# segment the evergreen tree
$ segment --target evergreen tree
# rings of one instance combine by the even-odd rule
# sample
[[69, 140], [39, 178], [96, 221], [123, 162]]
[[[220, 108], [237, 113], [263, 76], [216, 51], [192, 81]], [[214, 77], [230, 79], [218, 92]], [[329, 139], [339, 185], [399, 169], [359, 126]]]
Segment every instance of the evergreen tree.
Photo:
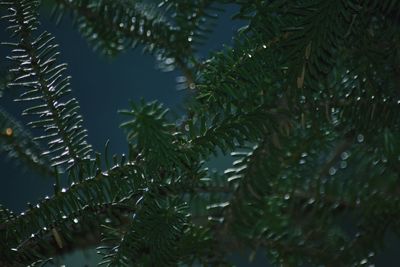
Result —
[[[161, 103], [131, 103], [131, 109], [121, 111], [127, 121], [121, 125], [127, 134], [129, 155], [108, 156], [108, 149], [96, 153], [87, 141], [77, 100], [71, 96], [70, 77], [65, 75], [66, 65], [59, 62], [57, 43], [49, 32], [38, 33], [38, 0], [2, 0], [1, 7], [10, 38], [5, 44], [10, 48], [10, 72], [2, 72], [2, 82], [21, 93], [17, 101], [30, 105], [22, 112], [32, 120], [28, 126], [41, 133], [33, 138], [25, 127], [0, 108], [0, 150], [43, 175], [54, 177], [54, 195], [29, 208], [19, 216], [0, 205], [0, 266], [44, 266], [53, 258], [73, 250], [96, 247], [103, 256], [101, 265], [112, 266], [223, 266], [230, 265], [226, 255], [239, 250], [265, 251], [269, 261], [279, 266], [364, 266], [373, 262], [374, 255], [383, 251], [385, 235], [400, 235], [400, 75], [400, 1], [396, 0], [236, 0], [159, 0], [155, 1], [113, 0], [51, 0], [56, 23], [65, 14], [71, 14], [80, 32], [96, 50], [112, 57], [137, 46], [154, 55], [166, 71], [178, 67], [185, 77], [182, 81], [192, 97], [186, 104], [186, 114], [175, 121]], [[196, 52], [211, 30], [215, 12], [234, 2], [241, 10], [232, 18], [244, 20], [247, 26], [238, 31], [233, 45], [212, 53], [207, 59], [200, 58]], [[204, 163], [220, 153], [232, 155], [235, 159], [232, 167], [221, 173], [208, 172]], [[64, 182], [71, 184], [68, 188], [61, 188]]]

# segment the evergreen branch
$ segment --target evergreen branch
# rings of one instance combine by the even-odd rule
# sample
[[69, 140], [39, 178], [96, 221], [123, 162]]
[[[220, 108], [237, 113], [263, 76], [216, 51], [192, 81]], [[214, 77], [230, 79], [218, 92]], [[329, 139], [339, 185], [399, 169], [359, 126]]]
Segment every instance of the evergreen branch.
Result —
[[[364, 165], [373, 160], [363, 148], [364, 144], [354, 145], [353, 137], [349, 136], [328, 153], [326, 162], [319, 167], [308, 164], [307, 168], [315, 170], [304, 173], [298, 166], [298, 158], [292, 155], [292, 163], [288, 162], [283, 155], [285, 150], [275, 149], [271, 142], [265, 142], [261, 145], [251, 154], [236, 163], [235, 169], [227, 171], [231, 181], [241, 180], [223, 213], [222, 236], [234, 232], [240, 240], [252, 240], [266, 237], [270, 247], [279, 251], [278, 262], [293, 260], [297, 261], [304, 257], [316, 262], [343, 264], [352, 260], [360, 260], [365, 254], [359, 253], [352, 255], [344, 253], [339, 257], [329, 260], [330, 250], [340, 244], [346, 246], [350, 244], [347, 240], [354, 240], [358, 238], [342, 234], [340, 228], [331, 233], [324, 233], [324, 227], [317, 230], [312, 225], [330, 224], [332, 219], [327, 218], [339, 216], [344, 211], [360, 212], [362, 217], [356, 218], [354, 224], [361, 221], [368, 225], [373, 221], [374, 215], [369, 215], [377, 210], [394, 210], [398, 202], [396, 197], [392, 195], [389, 183], [393, 186], [395, 173], [386, 172], [387, 184], [374, 181], [382, 175], [378, 167], [373, 170]], [[319, 243], [322, 238], [331, 241], [326, 241], [324, 250], [313, 256], [301, 251], [312, 247], [314, 242]], [[338, 162], [344, 160], [353, 168], [348, 170], [344, 169], [340, 179], [337, 178], [328, 182], [326, 177], [335, 175]], [[353, 191], [349, 188], [361, 188], [363, 184], [376, 184], [374, 190], [366, 188], [361, 191]], [[289, 248], [293, 245], [297, 251], [296, 242], [303, 242], [308, 246], [299, 248], [298, 255]], [[300, 230], [300, 235], [290, 232], [292, 219]], [[286, 245], [281, 246], [279, 236], [282, 232], [288, 236]], [[319, 216], [320, 221], [314, 223], [304, 219], [305, 216]], [[315, 164], [314, 160], [302, 152], [305, 156], [300, 165], [306, 165], [306, 161]], [[370, 208], [371, 203], [380, 203], [380, 208]], [[301, 145], [298, 151], [311, 151]], [[359, 247], [353, 249], [362, 250], [364, 246], [357, 242]], [[290, 174], [302, 177], [302, 181], [296, 182], [297, 177]], [[390, 203], [394, 203], [394, 208], [386, 208]], [[263, 216], [268, 217], [268, 222], [264, 222]], [[292, 254], [288, 256], [287, 245]], [[321, 158], [321, 151], [316, 154]], [[289, 148], [292, 154], [297, 153]], [[316, 177], [314, 182], [309, 178]], [[394, 216], [391, 221], [397, 221]], [[347, 159], [351, 153], [351, 159]], [[247, 229], [250, 225], [254, 227]], [[367, 246], [372, 249], [372, 245]]]
[[214, 0], [207, 0], [185, 1], [175, 1], [177, 0], [169, 1], [161, 0], [158, 6], [160, 7], [164, 7], [168, 12], [172, 12], [171, 16], [174, 18], [174, 22], [180, 29], [188, 37], [188, 41], [192, 43], [192, 46], [201, 45], [206, 39], [206, 35], [210, 33], [213, 21], [219, 17], [215, 13], [223, 10], [214, 5], [222, 1]]
[[[259, 4], [249, 5], [244, 4], [243, 12], [242, 16], [249, 16], [252, 12], [256, 13], [251, 18], [250, 26], [248, 30], [249, 34], [262, 35], [269, 39], [278, 37], [279, 35], [288, 34], [288, 38], [278, 47], [287, 68], [287, 77], [290, 87], [294, 86], [298, 88], [302, 88], [307, 84], [317, 83], [327, 75], [335, 65], [335, 61], [338, 50], [343, 44], [346, 33], [351, 26], [354, 17], [360, 10], [360, 5], [351, 1], [305, 1], [293, 3], [285, 3], [285, 1], [267, 1]], [[268, 14], [266, 18], [263, 18], [264, 14]], [[265, 26], [267, 21], [269, 25]]]
[[[128, 226], [131, 220], [131, 215], [134, 211], [133, 206], [134, 202], [130, 204], [129, 199], [125, 199], [121, 204], [106, 204], [94, 206], [86, 206], [79, 212], [63, 218], [63, 222], [57, 222], [53, 223], [52, 228], [47, 228], [40, 233], [34, 234], [22, 244], [18, 248], [18, 253], [11, 253], [12, 261], [2, 258], [0, 260], [1, 266], [24, 266], [38, 260], [44, 260], [63, 255], [70, 252], [82, 249], [92, 248], [102, 244], [102, 228], [100, 222], [118, 227], [122, 230]], [[4, 251], [10, 249], [5, 246]]]
[[[117, 38], [127, 38], [131, 44], [138, 42], [149, 45], [152, 44], [160, 48], [165, 48], [170, 46], [169, 36], [175, 36], [176, 33], [174, 29], [164, 21], [158, 17], [152, 16], [150, 10], [135, 4], [129, 1], [120, 1], [114, 2], [105, 0], [99, 3], [93, 3], [81, 1], [76, 1], [56, 0], [61, 7], [70, 9], [80, 17], [84, 18], [90, 24], [85, 27], [94, 27], [85, 31], [89, 34], [97, 33], [99, 35], [93, 38], [103, 38], [102, 42], [117, 42], [109, 45], [112, 48], [122, 50], [116, 46], [124, 44], [123, 40]], [[106, 30], [103, 36], [100, 34]], [[112, 33], [118, 35], [113, 37]]]
[[293, 8], [292, 12], [300, 17], [300, 30], [293, 33], [289, 38], [284, 47], [288, 51], [287, 58], [290, 63], [289, 69], [295, 72], [297, 85], [298, 88], [302, 88], [304, 83], [306, 72], [309, 74], [311, 79], [317, 79], [330, 72], [335, 62], [334, 58], [337, 52], [337, 48], [345, 35], [349, 24], [351, 24], [352, 17], [358, 10], [358, 6], [348, 1], [319, 1], [308, 6], [300, 5]]
[[43, 128], [46, 134], [37, 139], [48, 139], [49, 150], [43, 155], [53, 154], [52, 163], [54, 167], [65, 164], [69, 167], [77, 163], [82, 159], [86, 158], [91, 151], [91, 146], [86, 143], [86, 131], [82, 126], [82, 118], [78, 113], [79, 107], [78, 103], [75, 99], [65, 100], [66, 95], [70, 92], [69, 85], [69, 77], [64, 78], [63, 74], [66, 69], [66, 64], [56, 65], [57, 45], [52, 44], [54, 39], [50, 34], [45, 32], [35, 39], [32, 36], [32, 31], [35, 30], [38, 23], [36, 19], [36, 9], [39, 2], [32, 0], [25, 0], [23, 1], [14, 1], [6, 4], [10, 7], [11, 14], [7, 16], [11, 25], [9, 29], [14, 31], [14, 34], [20, 38], [20, 42], [9, 44], [13, 47], [11, 60], [18, 64], [18, 68], [10, 70], [17, 74], [14, 82], [10, 83], [9, 86], [25, 87], [26, 91], [20, 95], [19, 101], [34, 101], [38, 104], [25, 110], [22, 114], [29, 115], [39, 115], [39, 120], [28, 123], [33, 127]]
[[206, 114], [194, 119], [198, 121], [196, 125], [193, 121], [188, 121], [189, 133], [192, 138], [189, 143], [189, 145], [194, 152], [205, 158], [207, 158], [210, 152], [216, 154], [218, 148], [224, 153], [226, 153], [233, 150], [238, 144], [243, 145], [247, 142], [255, 142], [264, 136], [266, 133], [275, 131], [279, 129], [279, 125], [286, 124], [286, 118], [284, 113], [276, 109], [270, 109], [262, 105], [256, 107], [252, 110], [247, 112], [239, 112], [227, 115], [224, 119], [219, 116], [213, 117], [209, 126], [207, 124]]
[[139, 44], [145, 45], [146, 51], [156, 54], [160, 61], [164, 62], [166, 69], [170, 69], [171, 64], [176, 64], [182, 71], [189, 83], [194, 80], [194, 74], [189, 65], [188, 59], [192, 53], [192, 49], [188, 37], [178, 27], [174, 27], [158, 14], [154, 14], [154, 9], [150, 5], [138, 4], [128, 0], [116, 1], [105, 0], [100, 2], [96, 1], [87, 1], [77, 0], [73, 1], [61, 0], [54, 0], [58, 5], [62, 13], [65, 8], [71, 10], [75, 15], [82, 33], [87, 38], [108, 55], [114, 55], [119, 52], [127, 49], [131, 47], [135, 47]]
[[54, 176], [54, 170], [49, 169], [49, 160], [45, 157], [40, 155], [43, 151], [39, 144], [32, 140], [32, 136], [28, 133], [26, 129], [23, 129], [21, 125], [12, 118], [10, 114], [6, 113], [4, 110], [0, 109], [0, 152], [7, 153], [10, 158], [16, 158], [25, 163], [33, 169], [46, 176]]
[[119, 112], [122, 114], [131, 117], [132, 119], [120, 125], [122, 128], [127, 129], [127, 135], [128, 141], [132, 143], [143, 155], [149, 170], [155, 170], [161, 167], [167, 168], [177, 165], [185, 164], [186, 159], [177, 153], [179, 144], [177, 138], [173, 135], [174, 125], [169, 123], [166, 119], [166, 116], [169, 110], [163, 108], [162, 104], [155, 101], [147, 104], [143, 103], [137, 105], [132, 102], [130, 110], [123, 110]]
[[379, 10], [383, 12], [383, 13], [392, 17], [393, 19], [398, 20], [400, 17], [399, 8], [400, 10], [400, 5], [399, 1], [395, 0], [384, 1], [372, 0], [364, 0], [366, 1], [361, 1], [361, 4], [366, 8], [374, 11]]
[[[0, 224], [6, 224], [6, 223], [14, 218], [14, 216], [12, 212], [5, 208], [0, 204]], [[4, 252], [8, 250], [9, 250], [9, 248], [5, 242], [0, 242], [0, 251]], [[0, 265], [3, 266], [7, 266], [5, 262], [3, 262], [3, 257], [0, 257]]]
[[[282, 93], [283, 83], [286, 79], [284, 70], [285, 65], [281, 58], [277, 58], [275, 55], [279, 50], [280, 45], [288, 38], [289, 34], [285, 33], [270, 40], [265, 40], [262, 36], [256, 35], [241, 35], [236, 39], [234, 48], [225, 49], [224, 53], [218, 53], [204, 65], [201, 74], [201, 81], [197, 84], [198, 93], [196, 98], [197, 102], [207, 110], [214, 112], [225, 112], [230, 113], [231, 109], [236, 110], [250, 110], [259, 105], [270, 105], [276, 107], [279, 102], [281, 105], [284, 100]], [[280, 108], [288, 109], [283, 104]], [[275, 82], [275, 79], [283, 82]]]
[[[227, 255], [234, 251], [266, 249], [269, 263], [287, 266], [313, 265], [348, 266], [369, 264], [373, 253], [381, 251], [388, 232], [400, 236], [399, 166], [400, 140], [398, 76], [399, 71], [400, 47], [398, 0], [338, 1], [307, 0], [293, 2], [285, 0], [265, 1], [235, 1], [242, 8], [235, 17], [248, 21], [248, 25], [240, 30], [232, 48], [226, 48], [201, 64], [196, 62], [195, 48], [212, 27], [205, 22], [218, 4], [233, 3], [225, 0], [168, 1], [160, 0], [145, 4], [128, 0], [53, 0], [61, 10], [71, 10], [79, 27], [87, 38], [111, 55], [140, 44], [164, 62], [167, 69], [180, 65], [190, 88], [196, 88], [196, 99], [187, 107], [188, 115], [174, 124], [169, 121], [166, 109], [156, 102], [136, 105], [122, 112], [130, 117], [124, 125], [130, 144], [129, 164], [115, 156], [112, 169], [106, 152], [106, 171], [102, 172], [102, 163], [98, 153], [95, 160], [75, 152], [81, 162], [67, 174], [76, 183], [63, 190], [56, 176], [55, 195], [17, 216], [0, 206], [0, 265], [19, 266], [41, 261], [73, 249], [103, 244], [104, 264], [152, 266], [169, 265], [226, 265]], [[67, 126], [63, 135], [58, 128], [75, 120], [77, 106], [63, 103], [58, 118], [49, 121], [52, 103], [61, 99], [68, 90], [68, 81], [62, 79], [63, 65], [55, 66], [55, 45], [46, 33], [35, 39], [31, 36], [38, 24], [36, 13], [37, 0], [12, 0], [1, 3], [10, 8], [11, 36], [22, 39], [13, 46], [12, 59], [19, 64], [12, 84], [30, 88], [20, 97], [29, 101], [44, 99], [43, 105], [27, 109], [25, 113], [40, 115], [32, 125], [51, 133], [50, 149], [58, 150], [58, 140], [64, 141], [60, 149], [67, 153], [75, 142], [68, 144], [64, 140], [84, 140], [84, 136], [70, 134]], [[217, 156], [232, 151], [237, 159], [224, 175], [207, 173], [204, 164], [213, 152]], [[9, 140], [15, 129], [6, 124], [3, 130], [0, 121], [0, 142]], [[161, 2], [163, 10], [153, 10], [153, 2]]]
[[339, 143], [333, 152], [332, 152], [327, 161], [323, 166], [318, 173], [318, 178], [316, 179], [320, 180], [324, 177], [328, 176], [331, 168], [334, 167], [341, 158], [343, 154], [344, 153], [349, 150], [354, 143], [354, 137], [351, 133], [350, 135], [346, 137], [343, 141]]
[[[93, 177], [86, 179], [79, 183], [71, 185], [69, 189], [63, 189], [51, 199], [46, 199], [35, 207], [30, 207], [30, 209], [18, 216], [0, 225], [0, 239], [10, 248], [14, 248], [13, 251], [4, 251], [0, 258], [12, 262], [20, 248], [23, 252], [25, 244], [31, 244], [30, 240], [42, 235], [58, 224], [60, 227], [65, 226], [65, 219], [68, 218], [73, 221], [78, 217], [96, 211], [124, 202], [136, 194], [140, 195], [141, 186], [144, 181], [137, 169], [134, 165], [128, 164], [127, 165], [116, 167], [104, 173], [100, 173]], [[63, 227], [63, 236], [68, 236], [68, 229]], [[27, 255], [36, 255], [31, 253], [27, 249]], [[32, 259], [30, 257], [26, 260]]]
[[9, 69], [2, 66], [0, 69], [0, 97], [2, 97], [6, 88], [8, 83], [10, 83], [13, 79], [12, 75], [7, 71]]
[[[181, 251], [178, 250], [178, 245], [184, 233], [187, 223], [187, 215], [185, 211], [186, 208], [184, 204], [179, 204], [175, 199], [164, 199], [154, 196], [149, 196], [147, 193], [142, 200], [141, 207], [135, 212], [133, 223], [129, 226], [129, 230], [120, 237], [119, 230], [106, 228], [106, 240], [115, 239], [120, 239], [119, 246], [108, 247], [104, 260], [101, 264], [107, 264], [107, 266], [129, 266], [142, 264], [152, 266], [175, 266], [179, 260]], [[102, 250], [106, 249], [103, 246]]]

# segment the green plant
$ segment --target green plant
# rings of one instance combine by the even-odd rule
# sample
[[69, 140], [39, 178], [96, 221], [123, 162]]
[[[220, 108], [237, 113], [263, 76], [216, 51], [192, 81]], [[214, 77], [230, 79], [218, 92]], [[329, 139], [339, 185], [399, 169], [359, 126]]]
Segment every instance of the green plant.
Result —
[[[144, 46], [144, 51], [155, 55], [165, 69], [180, 68], [193, 98], [186, 105], [186, 114], [175, 123], [161, 103], [131, 103], [131, 109], [121, 112], [129, 120], [121, 126], [127, 131], [129, 154], [110, 158], [106, 149], [103, 157], [87, 143], [77, 101], [70, 96], [69, 78], [64, 75], [66, 65], [57, 63], [57, 46], [50, 33], [37, 34], [39, 0], [3, 0], [1, 4], [9, 26], [12, 67], [9, 74], [2, 74], [4, 82], [22, 92], [18, 100], [31, 103], [23, 113], [31, 118], [30, 126], [44, 133], [33, 140], [24, 128], [5, 111], [0, 110], [0, 149], [44, 175], [54, 177], [54, 194], [18, 216], [0, 205], [0, 266], [46, 265], [51, 258], [72, 250], [95, 246], [104, 257], [102, 264], [109, 266], [230, 265], [226, 255], [242, 249], [265, 250], [269, 260], [277, 265], [354, 266], [369, 264], [375, 254], [383, 250], [384, 238], [387, 234], [399, 235], [400, 223], [400, 133], [399, 124], [400, 99], [399, 0], [359, 0], [246, 1], [208, 0], [184, 1], [172, 0], [146, 1], [114, 0], [51, 0], [57, 20], [66, 12], [71, 12], [79, 29], [94, 47], [107, 55], [114, 56], [137, 45]], [[215, 9], [234, 2], [241, 10], [234, 16], [248, 24], [238, 32], [233, 46], [211, 54], [207, 60], [199, 60], [195, 50], [206, 38]], [[203, 164], [219, 153], [231, 153], [236, 160], [224, 173], [209, 173]], [[61, 181], [68, 181], [71, 187], [61, 188]]]

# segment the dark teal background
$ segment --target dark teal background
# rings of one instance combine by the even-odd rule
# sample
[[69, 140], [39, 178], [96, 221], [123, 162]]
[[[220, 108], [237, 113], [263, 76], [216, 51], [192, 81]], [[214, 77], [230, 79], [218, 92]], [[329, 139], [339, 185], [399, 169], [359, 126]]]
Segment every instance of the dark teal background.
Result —
[[[182, 101], [189, 94], [185, 91], [177, 91], [175, 78], [180, 75], [179, 71], [164, 73], [155, 69], [156, 61], [152, 56], [142, 54], [140, 47], [133, 51], [125, 52], [113, 59], [106, 58], [93, 51], [72, 25], [70, 18], [66, 17], [60, 25], [56, 27], [49, 17], [48, 12], [43, 12], [41, 17], [42, 25], [40, 31], [45, 29], [55, 35], [57, 42], [60, 46], [60, 53], [59, 62], [65, 62], [69, 64], [68, 72], [72, 77], [72, 84], [73, 94], [79, 101], [84, 119], [84, 126], [89, 130], [89, 142], [94, 145], [95, 150], [102, 152], [105, 143], [109, 138], [111, 152], [120, 154], [126, 152], [127, 145], [125, 136], [119, 126], [123, 118], [116, 113], [118, 109], [128, 108], [128, 100], [139, 101], [141, 97], [148, 101], [158, 100], [178, 113], [182, 111], [181, 106]], [[22, 212], [26, 207], [27, 202], [35, 203], [46, 195], [51, 195], [53, 181], [38, 176], [0, 155], [0, 203], [16, 212]], [[222, 48], [223, 43], [229, 44], [236, 29], [241, 26], [240, 22], [230, 22], [230, 16], [235, 12], [235, 7], [229, 7], [225, 13], [221, 14], [214, 32], [207, 43], [200, 51], [201, 55], [205, 57], [209, 51]], [[19, 114], [23, 107], [11, 100], [18, 95], [18, 91], [7, 90], [5, 96], [0, 99], [0, 105], [20, 119]], [[265, 266], [263, 256], [258, 255], [253, 263], [247, 263], [247, 253], [245, 253], [241, 256], [232, 256], [233, 261], [239, 266]], [[92, 260], [84, 260], [83, 253], [78, 253], [61, 262], [67, 266], [83, 266], [82, 261], [87, 262], [88, 266], [95, 266]], [[390, 264], [389, 259], [395, 259], [399, 251], [396, 245], [389, 248], [389, 253], [381, 257], [379, 266], [399, 266], [395, 263]], [[7, 47], [0, 47], [0, 60], [4, 61], [6, 56], [9, 52]], [[7, 34], [1, 30], [1, 41], [7, 41]], [[217, 161], [212, 164], [216, 166], [222, 164]], [[1, 29], [5, 26], [4, 22], [0, 22]], [[92, 259], [94, 253], [89, 253]], [[23, 122], [29, 118], [22, 118]]]

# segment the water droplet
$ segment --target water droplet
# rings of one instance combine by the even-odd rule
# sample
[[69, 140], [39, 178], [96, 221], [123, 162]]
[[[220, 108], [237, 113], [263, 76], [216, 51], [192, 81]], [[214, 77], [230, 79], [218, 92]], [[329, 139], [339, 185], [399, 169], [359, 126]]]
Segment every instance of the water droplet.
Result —
[[64, 193], [68, 190], [66, 188], [62, 188], [61, 191], [63, 193]]
[[331, 167], [329, 170], [329, 174], [331, 175], [335, 175], [337, 170], [335, 169], [337, 168]]
[[302, 165], [306, 163], [306, 160], [304, 159], [300, 159], [299, 164]]
[[364, 136], [362, 134], [358, 134], [357, 139], [358, 142], [361, 143], [364, 141]]
[[167, 58], [165, 61], [165, 62], [167, 65], [171, 64], [175, 62], [175, 59], [173, 58]]
[[375, 255], [375, 253], [374, 252], [370, 252], [368, 255], [368, 257], [374, 257]]
[[290, 195], [289, 194], [285, 194], [284, 198], [285, 200], [289, 200], [290, 199]]
[[368, 261], [367, 259], [362, 259], [360, 262], [361, 265], [365, 265]]
[[303, 152], [301, 155], [302, 158], [303, 156], [303, 158], [308, 156], [307, 152]]
[[197, 87], [196, 86], [195, 83], [190, 83], [189, 86], [190, 89], [193, 90]]
[[348, 159], [350, 155], [349, 152], [346, 151], [341, 154], [341, 159], [343, 160], [347, 160]]
[[340, 166], [341, 169], [345, 169], [347, 166], [347, 162], [345, 161], [341, 161]]
[[314, 198], [310, 198], [307, 203], [311, 205], [314, 203], [315, 203], [315, 199]]
[[12, 136], [13, 134], [13, 129], [11, 128], [6, 128], [5, 133], [7, 136]]
[[188, 42], [192, 42], [193, 38], [192, 37], [188, 37]]
[[250, 58], [252, 58], [252, 55], [250, 54], [246, 55]]
[[74, 218], [73, 221], [76, 225], [79, 221], [77, 218]]
[[265, 49], [268, 47], [264, 44], [262, 47]]

